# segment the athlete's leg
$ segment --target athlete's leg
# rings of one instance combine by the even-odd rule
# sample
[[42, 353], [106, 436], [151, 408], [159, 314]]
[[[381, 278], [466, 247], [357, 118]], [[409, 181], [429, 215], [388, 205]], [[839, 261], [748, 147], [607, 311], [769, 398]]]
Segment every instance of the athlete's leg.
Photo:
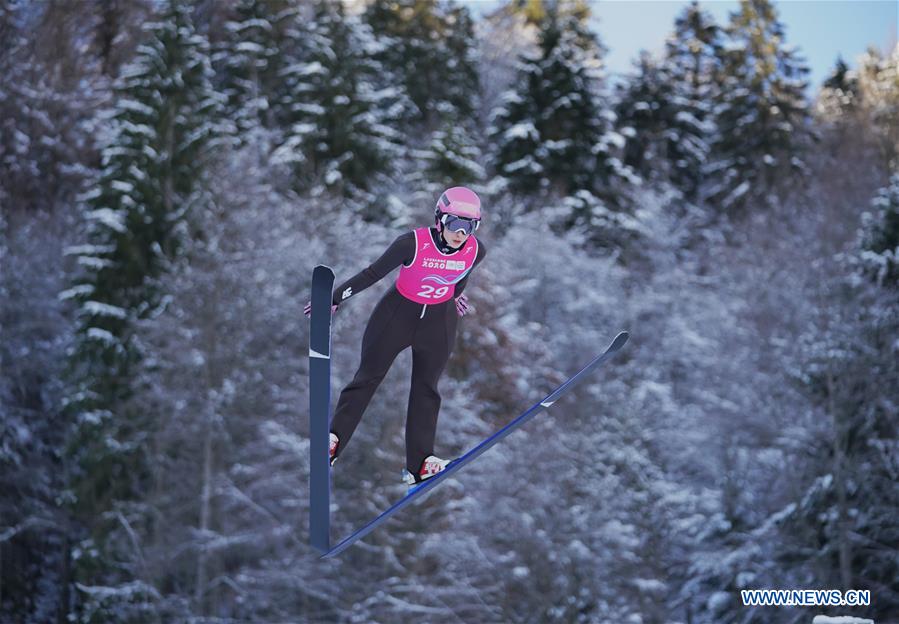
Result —
[[420, 324], [413, 343], [413, 358], [412, 377], [406, 425], [406, 443], [407, 469], [413, 473], [417, 472], [425, 458], [434, 453], [434, 443], [441, 398], [438, 389], [439, 379], [445, 367], [454, 344], [458, 319], [453, 301], [427, 308], [425, 320]]
[[410, 344], [414, 324], [410, 324], [402, 308], [415, 308], [414, 304], [404, 301], [401, 296], [392, 289], [377, 305], [370, 319], [363, 336], [360, 365], [353, 379], [341, 392], [333, 417], [330, 430], [339, 437], [338, 455], [345, 449], [373, 395], [398, 354]]

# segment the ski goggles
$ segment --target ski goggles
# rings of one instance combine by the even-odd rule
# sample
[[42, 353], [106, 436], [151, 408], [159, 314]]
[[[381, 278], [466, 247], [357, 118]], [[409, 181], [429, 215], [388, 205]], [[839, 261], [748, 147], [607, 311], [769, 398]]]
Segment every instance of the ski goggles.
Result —
[[446, 214], [441, 218], [441, 222], [448, 231], [453, 232], [461, 232], [467, 235], [472, 234], [479, 226], [479, 220], [460, 217], [453, 215]]

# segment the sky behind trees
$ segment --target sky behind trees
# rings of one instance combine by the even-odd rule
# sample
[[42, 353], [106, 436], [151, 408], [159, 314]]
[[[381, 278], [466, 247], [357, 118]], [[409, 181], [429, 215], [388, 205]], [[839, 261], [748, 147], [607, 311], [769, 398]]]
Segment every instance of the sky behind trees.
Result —
[[[786, 28], [787, 42], [798, 47], [810, 66], [810, 89], [817, 89], [833, 68], [839, 55], [850, 67], [854, 67], [856, 58], [872, 45], [887, 54], [896, 44], [897, 23], [899, 19], [899, 4], [890, 0], [795, 0], [774, 3]], [[592, 23], [609, 50], [604, 59], [611, 74], [629, 73], [641, 49], [659, 54], [672, 30], [675, 18], [690, 2], [683, 0], [594, 0], [590, 2], [593, 13]], [[726, 23], [730, 14], [738, 9], [737, 0], [714, 0], [699, 3], [721, 24]], [[468, 0], [464, 3], [476, 13], [487, 13], [500, 4], [498, 0]]]

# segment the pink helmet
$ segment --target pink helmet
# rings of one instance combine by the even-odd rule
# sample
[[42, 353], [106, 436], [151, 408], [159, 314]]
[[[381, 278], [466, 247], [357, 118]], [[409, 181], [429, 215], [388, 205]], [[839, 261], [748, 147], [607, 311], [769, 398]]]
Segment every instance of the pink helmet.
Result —
[[435, 210], [435, 214], [438, 220], [444, 215], [452, 215], [466, 219], [476, 220], [480, 220], [481, 216], [481, 203], [477, 194], [469, 188], [461, 186], [457, 186], [448, 189], [443, 192], [437, 202]]

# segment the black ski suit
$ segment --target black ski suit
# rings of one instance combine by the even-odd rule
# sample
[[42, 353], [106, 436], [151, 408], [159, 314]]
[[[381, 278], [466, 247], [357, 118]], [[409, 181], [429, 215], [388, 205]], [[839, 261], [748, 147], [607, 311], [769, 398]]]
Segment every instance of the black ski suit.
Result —
[[[361, 361], [354, 378], [341, 392], [330, 428], [339, 438], [338, 455], [345, 449], [374, 393], [399, 353], [411, 346], [413, 360], [411, 386], [406, 421], [406, 467], [413, 475], [419, 471], [424, 460], [432, 454], [441, 399], [438, 389], [438, 382], [454, 345], [458, 320], [454, 299], [462, 295], [470, 273], [455, 286], [453, 299], [440, 304], [421, 305], [404, 297], [393, 284], [376, 306], [364, 332], [361, 351]], [[333, 303], [339, 304], [380, 280], [402, 264], [409, 265], [415, 257], [416, 245], [414, 233], [410, 232], [398, 237], [374, 263], [335, 289]], [[459, 253], [471, 242], [470, 238], [455, 252], [447, 247], [433, 226], [430, 231], [434, 244], [444, 252]], [[483, 243], [479, 238], [477, 256], [472, 268], [478, 265], [486, 253]]]

